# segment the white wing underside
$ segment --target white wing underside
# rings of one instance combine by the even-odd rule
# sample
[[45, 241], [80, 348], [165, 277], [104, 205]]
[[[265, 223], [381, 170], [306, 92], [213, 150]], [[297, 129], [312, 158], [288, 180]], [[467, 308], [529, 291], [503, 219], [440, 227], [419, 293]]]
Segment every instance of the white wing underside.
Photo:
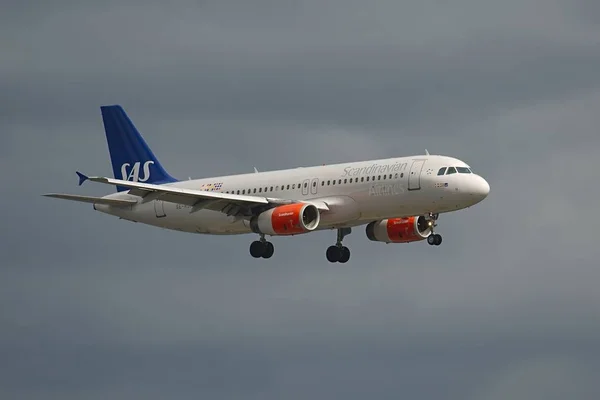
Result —
[[135, 200], [117, 199], [104, 198], [88, 196], [75, 195], [69, 194], [50, 193], [48, 194], [44, 194], [44, 196], [49, 197], [68, 200], [87, 203], [94, 204], [100, 204], [118, 207], [124, 207], [131, 206], [137, 203]]
[[[90, 181], [129, 188], [129, 194], [142, 197], [141, 203], [157, 200], [190, 206], [192, 212], [204, 209], [219, 211], [232, 216], [248, 216], [255, 215], [257, 211], [270, 208], [278, 205], [296, 203], [301, 202], [295, 200], [231, 194], [219, 192], [213, 192], [182, 188], [170, 185], [159, 185], [128, 181], [103, 177], [88, 177]], [[321, 211], [329, 210], [327, 203], [317, 200], [303, 200], [302, 202], [313, 204]]]

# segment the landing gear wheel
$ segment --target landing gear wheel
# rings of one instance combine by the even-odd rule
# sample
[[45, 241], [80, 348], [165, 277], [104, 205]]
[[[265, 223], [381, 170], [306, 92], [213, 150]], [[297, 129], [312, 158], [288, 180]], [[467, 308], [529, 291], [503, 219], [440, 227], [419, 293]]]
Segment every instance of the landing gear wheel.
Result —
[[438, 234], [432, 234], [427, 237], [427, 241], [429, 245], [433, 245], [438, 246], [442, 243], [442, 236]]
[[342, 245], [342, 241], [345, 236], [349, 235], [352, 231], [352, 229], [348, 227], [343, 228], [337, 228], [337, 238], [336, 245], [331, 246], [327, 249], [326, 253], [326, 257], [329, 262], [334, 263], [336, 262], [345, 263], [350, 259], [350, 250], [346, 247]]
[[334, 245], [329, 247], [328, 248], [326, 252], [326, 257], [329, 262], [333, 263], [337, 262], [341, 259], [342, 255], [342, 251], [340, 247]]
[[334, 245], [335, 246], [331, 246], [327, 249], [326, 256], [329, 262], [336, 263], [334, 262], [346, 263], [350, 258], [350, 251], [347, 247]]
[[344, 247], [341, 247], [340, 257], [338, 261], [341, 263], [346, 263], [350, 258], [350, 251], [347, 247], [343, 246]]
[[274, 253], [274, 247], [272, 243], [265, 240], [258, 240], [260, 241], [255, 241], [251, 243], [250, 248], [250, 253], [252, 257], [257, 258], [261, 258], [261, 257], [266, 259], [271, 257]]
[[259, 241], [255, 241], [251, 243], [250, 248], [250, 252], [251, 256], [255, 258], [259, 258], [263, 256], [263, 255], [267, 249], [266, 242]]
[[265, 250], [263, 254], [262, 255], [263, 258], [267, 259], [271, 257], [274, 253], [274, 247], [272, 243], [270, 242], [265, 242]]

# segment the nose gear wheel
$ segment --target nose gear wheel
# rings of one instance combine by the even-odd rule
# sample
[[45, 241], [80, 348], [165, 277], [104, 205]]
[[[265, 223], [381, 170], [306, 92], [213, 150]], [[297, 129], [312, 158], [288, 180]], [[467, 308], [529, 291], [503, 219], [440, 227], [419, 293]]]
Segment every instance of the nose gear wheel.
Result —
[[434, 233], [434, 229], [437, 225], [436, 221], [439, 217], [439, 214], [435, 213], [429, 213], [427, 217], [431, 232], [427, 239], [428, 244], [431, 245], [439, 246], [442, 242], [442, 236], [439, 234]]
[[432, 233], [432, 234], [427, 237], [427, 241], [429, 245], [433, 245], [438, 246], [442, 243], [442, 237], [441, 235]]

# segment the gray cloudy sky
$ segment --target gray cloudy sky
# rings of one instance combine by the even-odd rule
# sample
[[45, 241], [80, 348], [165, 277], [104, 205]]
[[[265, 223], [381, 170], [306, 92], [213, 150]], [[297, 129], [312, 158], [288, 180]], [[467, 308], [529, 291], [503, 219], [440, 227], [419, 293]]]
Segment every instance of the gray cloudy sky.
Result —
[[[4, 1], [0, 18], [0, 166], [4, 172], [0, 200], [2, 223], [0, 285], [0, 398], [5, 399], [185, 399], [378, 398], [495, 400], [500, 399], [596, 399], [600, 397], [600, 272], [595, 227], [599, 224], [596, 156], [600, 149], [600, 2], [593, 0], [417, 1], [367, 0], [126, 2], [44, 2]], [[94, 174], [111, 174], [99, 105], [122, 103], [170, 173], [181, 178], [271, 169], [430, 152], [458, 156], [491, 182], [491, 197], [470, 210], [442, 216], [439, 226], [445, 243], [437, 249], [424, 244], [390, 245], [369, 242], [361, 228], [346, 239], [353, 258], [346, 266], [327, 264], [323, 252], [335, 239], [334, 232], [320, 232], [302, 237], [274, 239], [275, 257], [267, 262], [250, 259], [247, 247], [254, 237], [210, 237], [164, 231], [94, 213], [90, 206], [44, 198], [39, 194], [55, 191], [95, 195], [108, 194], [106, 186], [77, 186], [76, 168]]]

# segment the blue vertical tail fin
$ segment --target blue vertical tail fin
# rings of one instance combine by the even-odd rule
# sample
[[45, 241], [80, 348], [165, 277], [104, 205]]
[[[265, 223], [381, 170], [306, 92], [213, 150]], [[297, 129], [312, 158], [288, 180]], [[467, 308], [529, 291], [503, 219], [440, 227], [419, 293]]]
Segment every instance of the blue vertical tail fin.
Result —
[[[109, 106], [101, 106], [101, 110], [114, 176], [117, 179], [158, 184], [178, 181], [167, 173], [123, 109], [120, 105], [111, 105]], [[118, 191], [128, 190], [123, 187], [117, 187]]]

